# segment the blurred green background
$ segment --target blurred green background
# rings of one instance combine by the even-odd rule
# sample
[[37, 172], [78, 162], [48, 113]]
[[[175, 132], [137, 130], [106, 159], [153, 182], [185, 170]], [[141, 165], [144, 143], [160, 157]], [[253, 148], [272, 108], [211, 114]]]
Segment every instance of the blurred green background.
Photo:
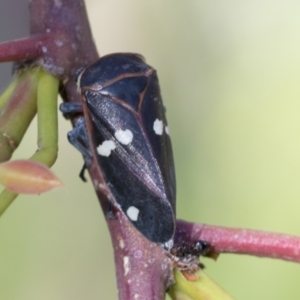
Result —
[[[126, 51], [142, 53], [158, 71], [174, 148], [177, 177], [177, 197], [178, 218], [218, 225], [256, 229], [300, 235], [300, 36], [300, 1], [176, 1], [172, 0], [156, 1], [129, 0], [125, 1], [102, 1], [90, 0], [86, 3], [96, 44], [101, 55], [113, 52]], [[66, 186], [43, 196], [20, 196], [0, 220], [0, 300], [48, 300], [117, 299], [112, 249], [106, 225], [90, 181], [86, 184], [80, 181], [78, 174], [83, 162], [80, 154], [67, 142], [66, 135], [72, 126], [60, 116], [60, 146], [59, 158], [53, 169]], [[221, 255], [217, 262], [204, 259], [207, 274], [238, 299], [300, 299], [300, 265], [293, 263], [235, 255]], [[0, 41], [25, 36], [28, 32], [27, 1], [2, 0], [0, 6]], [[35, 121], [14, 158], [28, 158], [36, 149]], [[2, 90], [9, 81], [10, 65], [2, 65], [0, 69]]]

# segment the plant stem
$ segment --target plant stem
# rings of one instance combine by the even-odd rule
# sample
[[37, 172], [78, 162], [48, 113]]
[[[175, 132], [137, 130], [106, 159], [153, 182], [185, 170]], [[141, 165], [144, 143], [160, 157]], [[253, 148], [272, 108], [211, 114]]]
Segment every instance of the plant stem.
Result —
[[[57, 101], [59, 79], [54, 76], [40, 69], [38, 76], [37, 100], [38, 112], [38, 143], [39, 149], [30, 159], [41, 163], [49, 167], [53, 165], [57, 157], [58, 143]], [[0, 195], [0, 216], [2, 215], [18, 195], [7, 190], [4, 190]]]
[[197, 281], [189, 281], [184, 277], [180, 271], [176, 270], [175, 269], [174, 274], [176, 284], [172, 286], [169, 292], [170, 295], [173, 300], [181, 299], [181, 300], [185, 299], [202, 300], [234, 300], [234, 298], [221, 288], [212, 280], [201, 270], [198, 272], [199, 278]]
[[27, 38], [6, 42], [0, 44], [0, 62], [17, 61], [31, 60], [36, 59], [41, 55], [42, 51], [43, 43], [47, 41], [53, 37], [49, 33], [44, 35], [38, 35]]
[[191, 241], [199, 240], [203, 240], [213, 245], [213, 251], [216, 253], [227, 253], [246, 254], [254, 256], [273, 258], [296, 262], [300, 262], [300, 237], [277, 233], [267, 232], [247, 229], [231, 228], [186, 222], [178, 219], [177, 224], [176, 240], [187, 239]]
[[57, 102], [58, 88], [59, 82], [58, 78], [42, 70], [41, 71], [38, 86], [37, 96], [38, 134], [38, 150], [30, 159], [41, 163], [47, 165], [45, 166], [51, 167], [54, 163], [56, 161], [58, 148], [58, 131]]
[[18, 195], [18, 194], [13, 193], [5, 189], [0, 195], [0, 218], [2, 215], [6, 210], [12, 203], [14, 200]]

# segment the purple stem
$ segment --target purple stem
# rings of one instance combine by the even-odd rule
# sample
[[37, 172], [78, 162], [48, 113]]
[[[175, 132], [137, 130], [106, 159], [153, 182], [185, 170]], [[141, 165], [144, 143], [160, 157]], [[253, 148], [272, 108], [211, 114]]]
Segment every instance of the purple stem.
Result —
[[42, 54], [42, 50], [43, 44], [47, 43], [51, 39], [51, 35], [38, 35], [27, 38], [6, 42], [0, 44], [0, 62], [32, 60], [38, 58]]
[[300, 263], [300, 237], [293, 236], [284, 234], [237, 228], [231, 228], [186, 222], [187, 221], [177, 220], [177, 239], [187, 239], [193, 241], [200, 240], [198, 239], [204, 240], [212, 244], [215, 253], [227, 253], [246, 254], [261, 257], [275, 258]]

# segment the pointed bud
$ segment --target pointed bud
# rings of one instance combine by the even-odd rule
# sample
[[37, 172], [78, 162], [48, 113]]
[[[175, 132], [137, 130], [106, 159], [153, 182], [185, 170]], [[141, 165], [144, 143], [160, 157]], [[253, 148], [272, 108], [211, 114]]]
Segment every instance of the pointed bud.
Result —
[[0, 164], [0, 182], [4, 187], [12, 192], [20, 194], [38, 194], [46, 192], [56, 187], [63, 185], [63, 184], [54, 174], [50, 169], [43, 165], [39, 163], [33, 161], [27, 160], [16, 160], [5, 162]]

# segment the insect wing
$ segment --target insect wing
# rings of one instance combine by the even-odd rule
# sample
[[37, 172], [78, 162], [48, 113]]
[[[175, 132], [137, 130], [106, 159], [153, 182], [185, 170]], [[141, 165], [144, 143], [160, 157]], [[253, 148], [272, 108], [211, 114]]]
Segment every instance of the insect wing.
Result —
[[140, 113], [142, 117], [143, 127], [145, 131], [154, 156], [158, 163], [163, 180], [165, 184], [165, 188], [168, 200], [173, 208], [175, 215], [176, 199], [176, 184], [174, 164], [173, 154], [170, 136], [166, 118], [165, 115], [165, 109], [162, 100], [157, 76], [155, 70], [154, 73], [150, 76], [146, 92], [141, 106]]
[[[102, 58], [82, 75], [81, 87], [92, 123], [92, 147], [96, 148], [97, 159], [108, 186], [118, 203], [129, 219], [149, 240], [163, 244], [173, 238], [175, 227], [175, 180], [173, 158], [170, 139], [166, 131], [167, 125], [159, 89], [158, 81], [155, 71], [141, 60], [140, 56], [121, 54], [116, 54]], [[96, 77], [101, 79], [93, 82]]]

